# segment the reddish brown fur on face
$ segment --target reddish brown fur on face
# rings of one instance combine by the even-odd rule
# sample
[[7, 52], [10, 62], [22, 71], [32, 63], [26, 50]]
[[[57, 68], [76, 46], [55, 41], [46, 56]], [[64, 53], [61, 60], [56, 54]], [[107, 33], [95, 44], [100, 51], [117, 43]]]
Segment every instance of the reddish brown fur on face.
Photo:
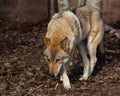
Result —
[[[57, 56], [60, 50], [62, 50], [60, 47], [60, 45], [53, 46], [49, 45], [46, 45], [48, 46], [47, 49], [48, 51], [49, 49], [50, 54], [47, 55], [49, 55], [48, 58], [50, 59], [49, 66], [49, 73], [54, 74], [56, 74], [58, 70], [58, 65], [56, 61], [56, 59], [60, 58]], [[50, 42], [49, 41], [49, 43], [50, 43]]]
[[56, 62], [50, 62], [49, 65], [49, 72], [50, 74], [54, 74], [57, 73], [58, 65], [54, 63]]
[[49, 46], [50, 42], [50, 39], [48, 38], [44, 38], [45, 44], [47, 46]]
[[65, 58], [69, 57], [68, 53], [65, 52], [61, 47], [61, 43], [57, 45], [51, 45], [51, 42], [49, 42], [48, 46], [47, 44], [47, 49], [46, 49], [44, 54], [46, 55], [49, 60], [49, 65], [48, 63], [49, 69], [49, 73], [52, 74], [58, 74], [60, 70], [59, 68], [61, 67], [58, 65], [61, 65], [63, 59], [61, 58]]

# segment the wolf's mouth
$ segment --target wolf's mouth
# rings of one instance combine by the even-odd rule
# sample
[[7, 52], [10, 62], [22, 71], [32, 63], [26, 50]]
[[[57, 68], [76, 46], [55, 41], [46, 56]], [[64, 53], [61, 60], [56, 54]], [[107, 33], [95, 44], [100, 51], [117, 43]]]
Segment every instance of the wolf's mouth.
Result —
[[58, 76], [59, 73], [60, 75], [62, 67], [63, 64], [62, 63], [58, 65], [58, 68], [57, 73], [54, 74], [55, 77]]

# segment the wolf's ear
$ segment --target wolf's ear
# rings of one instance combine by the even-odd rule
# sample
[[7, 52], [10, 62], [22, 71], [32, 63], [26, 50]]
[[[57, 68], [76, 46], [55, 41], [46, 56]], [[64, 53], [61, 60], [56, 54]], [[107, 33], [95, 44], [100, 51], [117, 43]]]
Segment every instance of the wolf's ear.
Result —
[[45, 44], [47, 46], [51, 45], [50, 44], [50, 39], [47, 37], [44, 38]]
[[67, 37], [63, 39], [60, 43], [61, 46], [67, 41]]
[[66, 51], [69, 51], [69, 41], [67, 37], [61, 41], [60, 44], [62, 49]]

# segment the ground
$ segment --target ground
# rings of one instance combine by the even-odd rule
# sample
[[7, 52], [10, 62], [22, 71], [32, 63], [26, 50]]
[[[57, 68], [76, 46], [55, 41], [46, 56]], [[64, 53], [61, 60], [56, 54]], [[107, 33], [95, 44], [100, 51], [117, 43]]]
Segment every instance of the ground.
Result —
[[103, 66], [102, 69], [98, 68], [102, 65], [97, 66], [95, 70], [94, 75], [90, 77], [87, 81], [79, 81], [79, 78], [82, 74], [82, 70], [81, 66], [79, 66], [80, 61], [78, 55], [75, 56], [73, 60], [73, 64], [74, 65], [70, 66], [70, 70], [68, 71], [72, 87], [73, 88], [69, 91], [64, 90], [63, 85], [59, 80], [49, 76], [48, 71], [48, 67], [46, 61], [45, 61], [43, 53], [45, 49], [44, 41], [44, 37], [46, 33], [47, 27], [47, 22], [36, 23], [28, 24], [20, 24], [3, 20], [0, 20], [0, 96], [119, 96], [120, 94], [120, 37], [120, 30], [118, 27], [116, 32], [108, 31], [105, 32], [104, 41], [105, 49], [107, 50], [106, 53], [106, 65]]

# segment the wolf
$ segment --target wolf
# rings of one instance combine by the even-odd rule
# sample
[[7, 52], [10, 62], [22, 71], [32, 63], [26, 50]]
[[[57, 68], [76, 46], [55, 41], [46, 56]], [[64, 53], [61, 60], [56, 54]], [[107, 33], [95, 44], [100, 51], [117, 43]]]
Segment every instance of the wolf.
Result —
[[[78, 8], [75, 10], [75, 14], [71, 11], [68, 10], [68, 11], [59, 12], [52, 16], [52, 18], [49, 23], [47, 28], [47, 32], [45, 38], [45, 42], [46, 48], [44, 52], [44, 54], [45, 58], [48, 63], [49, 69], [49, 73], [52, 75], [57, 76], [59, 73], [65, 89], [71, 89], [70, 81], [68, 76], [67, 73], [68, 67], [70, 62], [74, 55], [74, 51], [77, 47], [82, 57], [84, 67], [83, 74], [83, 76], [78, 80], [87, 80], [89, 76], [91, 76], [92, 73], [94, 69], [97, 59], [96, 54], [98, 49], [101, 56], [102, 57], [104, 56], [104, 52], [103, 39], [104, 31], [103, 22], [101, 17], [101, 13], [97, 5], [97, 7], [87, 4], [86, 6]], [[89, 59], [88, 57], [89, 54]]]

